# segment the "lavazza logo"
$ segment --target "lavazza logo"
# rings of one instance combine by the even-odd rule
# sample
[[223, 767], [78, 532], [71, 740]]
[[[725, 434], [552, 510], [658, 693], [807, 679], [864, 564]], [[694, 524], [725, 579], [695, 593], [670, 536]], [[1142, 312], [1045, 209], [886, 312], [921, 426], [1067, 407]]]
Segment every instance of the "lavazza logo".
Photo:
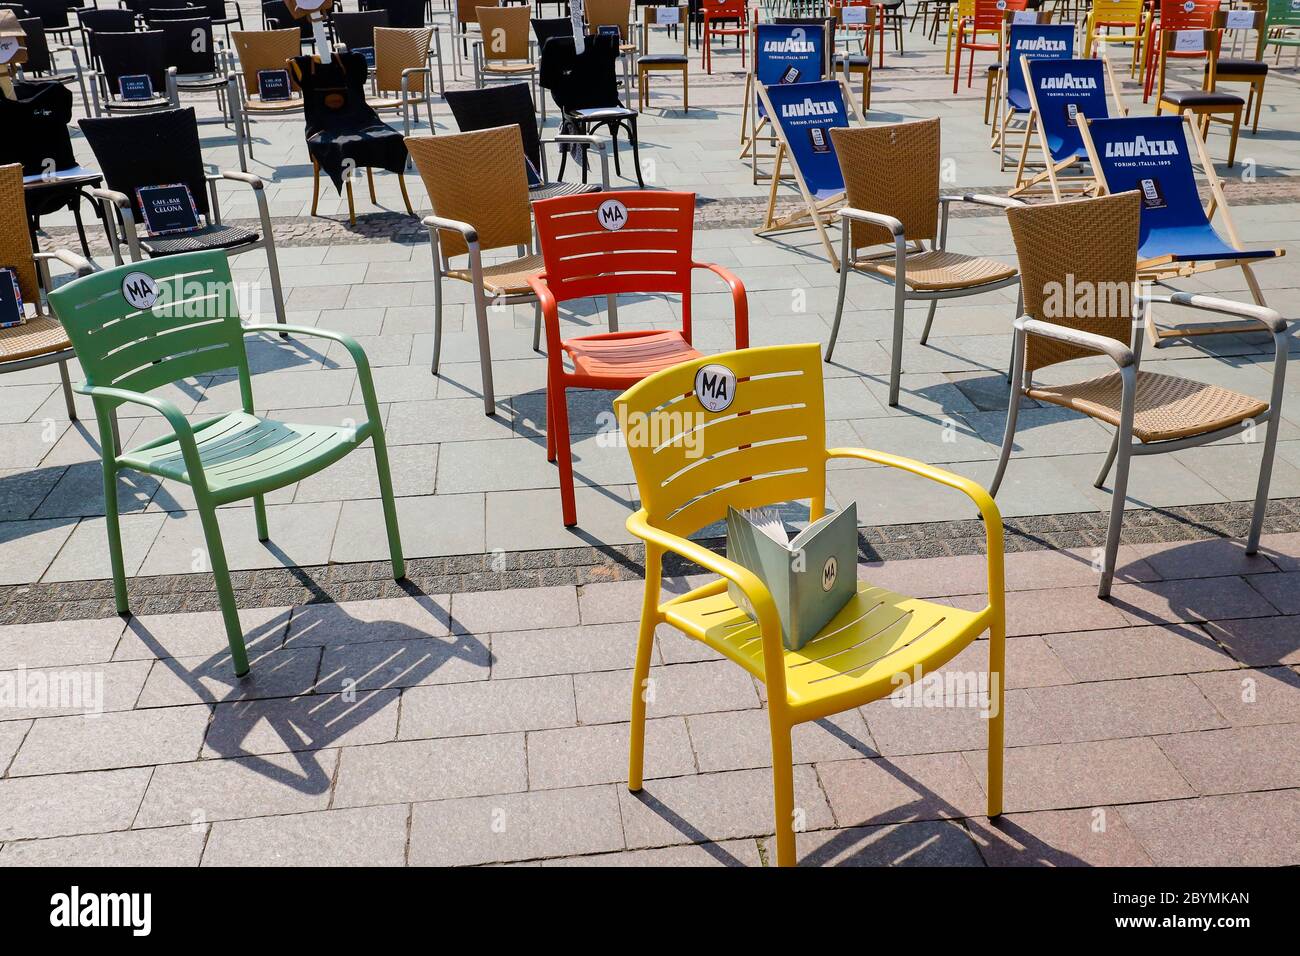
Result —
[[1177, 144], [1171, 140], [1152, 140], [1139, 136], [1132, 141], [1124, 141], [1110, 142], [1106, 143], [1105, 156], [1121, 158], [1155, 156], [1171, 156], [1179, 154]]
[[50, 925], [57, 928], [71, 928], [126, 927], [131, 929], [134, 936], [141, 937], [150, 935], [152, 898], [150, 893], [103, 893], [83, 892], [74, 884], [67, 893], [56, 893], [51, 898]]
[[811, 41], [792, 38], [778, 40], [768, 40], [764, 42], [763, 51], [767, 53], [812, 53], [814, 47]]
[[1066, 51], [1067, 47], [1066, 41], [1047, 37], [1034, 37], [1018, 40], [1016, 47], [1017, 52], [1033, 52], [1062, 53]]
[[1092, 76], [1077, 76], [1070, 73], [1066, 73], [1059, 77], [1048, 77], [1044, 78], [1042, 89], [1047, 90], [1097, 90], [1096, 78]]
[[786, 117], [799, 117], [817, 115], [836, 115], [839, 111], [837, 105], [832, 101], [816, 101], [806, 97], [801, 103], [791, 103], [782, 105], [782, 115]]

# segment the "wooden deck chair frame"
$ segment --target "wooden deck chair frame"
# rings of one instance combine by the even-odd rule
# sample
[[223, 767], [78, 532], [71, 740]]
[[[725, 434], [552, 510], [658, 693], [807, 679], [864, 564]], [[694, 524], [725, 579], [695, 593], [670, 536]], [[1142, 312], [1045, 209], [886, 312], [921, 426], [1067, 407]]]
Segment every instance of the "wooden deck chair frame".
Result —
[[[755, 103], [756, 91], [759, 86], [756, 74], [759, 52], [757, 34], [758, 20], [756, 16], [751, 21], [749, 41], [753, 54], [749, 61], [743, 93], [739, 158], [744, 160], [748, 155], [752, 171], [751, 182], [756, 185], [771, 178], [769, 174], [759, 172], [759, 160], [776, 160], [776, 134], [771, 130], [772, 124], [770, 114], [759, 118]], [[834, 72], [834, 53], [835, 33], [829, 21], [824, 28], [824, 74], [821, 79], [830, 78]], [[760, 151], [760, 143], [766, 141], [769, 151]], [[780, 24], [784, 26], [798, 26], [791, 24]], [[761, 136], [766, 129], [767, 135]]]
[[[981, 634], [988, 632], [987, 814], [994, 818], [1002, 812], [1005, 661], [1005, 606], [1002, 517], [989, 494], [974, 481], [911, 459], [863, 448], [826, 448], [822, 371], [816, 343], [755, 348], [707, 356], [659, 372], [627, 390], [614, 401], [620, 422], [649, 420], [667, 439], [657, 445], [627, 439], [642, 505], [627, 521], [627, 529], [645, 544], [644, 591], [632, 679], [628, 790], [642, 790], [648, 682], [658, 626], [668, 625], [727, 658], [765, 686], [772, 761], [776, 865], [796, 865], [796, 821], [791, 733], [797, 726], [886, 697], [898, 689], [900, 674], [912, 679], [941, 667]], [[767, 587], [750, 570], [690, 539], [689, 535], [726, 516], [728, 507], [744, 508], [807, 499], [813, 521], [826, 513], [826, 468], [836, 460], [856, 460], [903, 472], [964, 495], [977, 507], [984, 527], [988, 601], [976, 610], [965, 611], [907, 597], [862, 581], [850, 603], [816, 636], [798, 650], [786, 650], [777, 608]], [[693, 384], [706, 366], [723, 368], [736, 379], [732, 401], [720, 411], [709, 411]], [[684, 558], [713, 577], [682, 596], [662, 595], [664, 557]], [[704, 437], [709, 455], [691, 458], [693, 443], [683, 440], [692, 430]], [[754, 612], [747, 614], [728, 595], [729, 583], [744, 594]]]
[[1035, 25], [1052, 25], [1052, 12], [1022, 10], [1007, 11], [1004, 15], [997, 62], [999, 67], [996, 71], [996, 110], [994, 114], [991, 132], [991, 147], [999, 152], [1000, 171], [1005, 171], [1008, 165], [1007, 158], [1008, 146], [1012, 138], [1009, 133], [1018, 133], [1016, 145], [1021, 145], [1029, 135], [1028, 122], [1012, 130], [1013, 121], [1020, 115], [1012, 110], [1009, 101], [1009, 69], [1010, 31], [1018, 14], [1031, 14], [1036, 18]]
[[[790, 164], [791, 173], [802, 200], [803, 208], [783, 216], [777, 216], [775, 211], [782, 177], [782, 171], [789, 149], [779, 123], [772, 122], [770, 126], [778, 141], [763, 224], [754, 230], [755, 235], [767, 235], [773, 233], [805, 229], [811, 226], [816, 229], [834, 269], [839, 272], [840, 262], [825, 226], [836, 219], [838, 206], [844, 201], [844, 192], [820, 200], [814, 199], [797, 164], [791, 159]], [[858, 108], [851, 89], [841, 76], [832, 80], [840, 86], [850, 121], [854, 119], [861, 125], [865, 125], [865, 120]], [[773, 113], [773, 106], [763, 85], [759, 84], [756, 89], [769, 115]]]
[[[1045, 145], [1046, 135], [1042, 121], [1042, 114], [1030, 73], [1032, 60], [1022, 57], [1022, 68], [1030, 80], [1027, 85], [1031, 108], [1026, 136], [1022, 144], [1016, 171], [1016, 182], [1008, 193], [1010, 197], [1038, 196], [1050, 193], [1054, 202], [1060, 202], [1066, 196], [1093, 196], [1098, 192], [1095, 174], [1061, 177], [1066, 171], [1078, 167], [1079, 157], [1071, 157], [1059, 162], [1053, 161]], [[1108, 92], [1113, 100], [1117, 116], [1127, 116], [1119, 82], [1109, 58], [1103, 54], [1098, 58], [1102, 63]], [[1043, 169], [1033, 175], [1026, 175], [1028, 169], [1027, 154], [1032, 139], [1044, 157]]]
[[[1165, 285], [1171, 280], [1234, 267], [1240, 267], [1255, 305], [1267, 308], [1267, 303], [1251, 266], [1259, 258], [1219, 259], [1178, 262], [1171, 255], [1137, 261], [1139, 279]], [[1211, 193], [1208, 203], [1203, 207], [1207, 219], [1213, 224], [1216, 212], [1220, 218], [1228, 240], [1234, 248], [1244, 249], [1232, 218], [1230, 208], [1214, 166], [1196, 123], [1187, 113], [1180, 116], [1186, 136], [1190, 137]], [[1200, 325], [1179, 325], [1162, 328], [1155, 324], [1153, 310], [1147, 309], [1144, 318], [1146, 333], [1153, 346], [1159, 348], [1169, 339], [1189, 336], [1232, 333], [1258, 329], [1256, 320]], [[1085, 117], [1081, 125], [1081, 133], [1098, 185], [1098, 195], [1109, 194], [1103, 171], [1089, 128], [1089, 121]], [[1284, 257], [1286, 250], [1280, 247], [1272, 250], [1274, 259]]]

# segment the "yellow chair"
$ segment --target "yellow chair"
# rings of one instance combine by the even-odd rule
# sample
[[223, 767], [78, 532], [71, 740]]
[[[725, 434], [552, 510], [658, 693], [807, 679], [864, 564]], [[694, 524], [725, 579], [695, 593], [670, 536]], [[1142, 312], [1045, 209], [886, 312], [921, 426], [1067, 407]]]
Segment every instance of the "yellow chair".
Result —
[[[1085, 59], [1094, 57], [1094, 44], [1115, 44], [1132, 43], [1133, 49], [1129, 76], [1135, 75], [1145, 47], [1147, 33], [1151, 26], [1151, 17], [1146, 9], [1145, 0], [1095, 0], [1086, 20], [1082, 55]], [[1109, 28], [1118, 28], [1119, 32], [1110, 34]], [[1103, 27], [1108, 32], [1100, 32]]]
[[[646, 686], [656, 626], [665, 622], [737, 663], [766, 685], [773, 764], [777, 862], [784, 867], [795, 863], [792, 728], [887, 696], [899, 688], [899, 674], [912, 679], [945, 664], [983, 632], [989, 631], [988, 814], [1001, 813], [1005, 634], [1002, 521], [993, 499], [975, 482], [913, 460], [867, 449], [824, 448], [825, 416], [820, 355], [816, 344], [745, 349], [684, 362], [646, 378], [616, 399], [643, 507], [628, 519], [627, 528], [645, 543], [645, 587], [633, 684], [628, 787], [635, 793], [642, 788]], [[989, 601], [981, 610], [969, 611], [909, 598], [860, 581], [857, 596], [814, 638], [797, 651], [785, 650], [776, 609], [769, 591], [753, 573], [686, 537], [726, 517], [728, 507], [746, 508], [807, 499], [814, 519], [825, 511], [825, 471], [830, 459], [856, 459], [903, 470], [966, 494], [978, 507], [986, 528]], [[661, 604], [662, 559], [670, 551], [721, 577]], [[706, 367], [714, 382], [727, 381], [730, 404], [710, 412], [695, 393], [697, 373]], [[740, 588], [756, 613], [752, 619], [728, 597], [728, 581]]]

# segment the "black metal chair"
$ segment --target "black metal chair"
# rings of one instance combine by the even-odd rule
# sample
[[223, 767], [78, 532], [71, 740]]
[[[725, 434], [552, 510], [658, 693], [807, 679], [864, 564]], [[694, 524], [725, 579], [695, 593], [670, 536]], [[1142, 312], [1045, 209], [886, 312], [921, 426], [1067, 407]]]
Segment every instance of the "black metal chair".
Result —
[[[445, 97], [460, 130], [466, 132], [513, 125], [520, 129], [525, 156], [538, 174], [540, 182], [529, 184], [529, 200], [546, 199], [608, 188], [608, 161], [604, 153], [604, 141], [595, 136], [563, 134], [545, 141], [539, 134], [535, 117], [535, 109], [528, 83], [515, 83], [483, 88], [446, 92]], [[601, 153], [603, 171], [602, 186], [583, 183], [568, 183], [550, 180], [544, 145], [549, 142], [561, 145], [583, 145], [597, 150]]]
[[[168, 67], [169, 97], [179, 106], [181, 94], [215, 93], [224, 121], [234, 119], [226, 102], [230, 84], [225, 67], [225, 57], [216, 50], [212, 21], [205, 17], [191, 19], [155, 21], [152, 26], [164, 35], [165, 62]], [[237, 135], [240, 128], [236, 125]]]
[[[99, 68], [91, 73], [92, 111], [96, 117], [105, 113], [139, 113], [171, 108], [178, 105], [169, 92], [171, 80], [167, 59], [165, 35], [159, 29], [127, 33], [95, 33], [94, 46]], [[121, 96], [119, 84], [123, 76], [148, 75], [153, 95], [143, 99], [127, 99]]]
[[388, 10], [380, 9], [332, 13], [330, 19], [336, 40], [349, 50], [375, 47], [374, 32], [376, 27], [390, 27]]
[[136, 31], [136, 14], [132, 10], [87, 8], [78, 12], [78, 25], [81, 35], [82, 47], [87, 57], [88, 66], [99, 69], [97, 50], [95, 46], [95, 36], [99, 33], [122, 33]]
[[549, 40], [558, 37], [573, 38], [573, 27], [572, 20], [567, 17], [559, 18], [532, 18], [531, 24], [537, 43], [538, 55], [540, 56]]
[[45, 31], [65, 43], [71, 43], [72, 34], [80, 28], [69, 19], [70, 5], [66, 0], [24, 0], [23, 5], [27, 17], [40, 18]]
[[288, 29], [296, 26], [299, 31], [301, 44], [314, 45], [314, 36], [312, 24], [309, 18], [296, 19], [290, 12], [284, 0], [265, 0], [261, 3], [263, 30]]
[[[18, 20], [26, 36], [27, 61], [19, 66], [18, 78], [65, 84], [77, 83], [80, 89], [85, 113], [90, 114], [90, 101], [87, 91], [81, 59], [74, 45], [62, 44], [50, 45], [42, 21], [36, 17]], [[59, 72], [56, 54], [67, 54], [72, 66], [72, 72]]]
[[[622, 104], [618, 95], [617, 65], [620, 55], [619, 38], [607, 35], [587, 35], [583, 52], [579, 55], [572, 37], [553, 37], [546, 42], [540, 61], [540, 85], [550, 91], [562, 114], [561, 135], [586, 135], [603, 127], [608, 129], [613, 140], [613, 154], [616, 173], [621, 174], [618, 150], [618, 131], [625, 129], [632, 146], [637, 184], [645, 188], [640, 166], [637, 127], [638, 112]], [[584, 182], [587, 175], [586, 150], [579, 143], [569, 148], [580, 150]], [[562, 157], [559, 175], [562, 179], [568, 156], [567, 150]]]
[[364, 12], [369, 12], [382, 10], [387, 12], [389, 20], [388, 26], [396, 28], [420, 28], [426, 26], [425, 13], [426, 0], [360, 0], [359, 9]]
[[[194, 109], [189, 107], [136, 115], [82, 119], [79, 125], [104, 175], [106, 187], [90, 191], [102, 203], [110, 246], [117, 264], [123, 263], [122, 248], [124, 243], [132, 261], [219, 248], [231, 256], [258, 248], [265, 250], [276, 318], [281, 323], [287, 322], [271, 220], [261, 178], [238, 170], [206, 174]], [[199, 229], [174, 235], [142, 236], [137, 231], [134, 214], [137, 188], [176, 183], [188, 185], [203, 223]], [[246, 184], [252, 189], [259, 209], [260, 232], [222, 222], [216, 185], [222, 179]], [[121, 226], [123, 237], [119, 238], [116, 226]]]

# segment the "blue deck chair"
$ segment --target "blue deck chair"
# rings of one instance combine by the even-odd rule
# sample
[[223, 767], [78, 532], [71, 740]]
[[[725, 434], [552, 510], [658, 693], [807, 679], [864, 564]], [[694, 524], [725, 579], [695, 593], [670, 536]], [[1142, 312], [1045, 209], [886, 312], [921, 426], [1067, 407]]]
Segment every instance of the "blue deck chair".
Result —
[[[845, 184], [830, 133], [833, 128], [849, 128], [851, 117], [863, 122], [851, 93], [840, 78], [808, 83], [758, 85], [758, 96], [767, 114], [774, 119], [772, 128], [777, 135], [778, 145], [764, 223], [754, 231], [759, 235], [813, 226], [817, 230], [833, 267], [838, 271], [839, 260], [825, 228], [845, 194]], [[787, 158], [804, 204], [803, 208], [780, 218], [775, 215], [775, 206], [784, 162]]]
[[[1071, 24], [1033, 23], [1012, 23], [1005, 25], [1004, 58], [1001, 81], [1003, 95], [999, 97], [999, 107], [993, 130], [993, 142], [1000, 155], [1000, 168], [1005, 170], [1008, 164], [1007, 153], [1010, 140], [1009, 133], [1020, 132], [1022, 145], [1029, 135], [1029, 125], [1015, 123], [1015, 119], [1032, 112], [1022, 61], [1044, 59], [1068, 59], [1073, 56], [1075, 27]], [[1049, 14], [1032, 14], [1043, 18]]]
[[794, 82], [807, 83], [827, 79], [829, 64], [828, 51], [833, 50], [833, 34], [828, 21], [821, 20], [816, 23], [764, 23], [756, 25], [753, 65], [747, 76], [742, 103], [742, 146], [740, 158], [751, 157], [752, 181], [756, 185], [760, 179], [759, 159], [774, 159], [775, 152], [760, 153], [758, 145], [762, 136], [771, 148], [775, 136], [770, 129], [771, 121], [757, 91], [760, 86]]
[[[1283, 256], [1285, 249], [1246, 249], [1240, 241], [1213, 165], [1191, 116], [1163, 116], [1083, 120], [1082, 135], [1102, 193], [1137, 191], [1143, 195], [1137, 265], [1140, 279], [1159, 282], [1225, 268], [1240, 267], [1256, 304], [1267, 305], [1251, 267], [1254, 263]], [[1240, 323], [1157, 328], [1148, 313], [1147, 332], [1156, 347], [1168, 338], [1242, 330]], [[1192, 148], [1210, 184], [1212, 196], [1208, 208], [1201, 203], [1193, 162]], [[1211, 220], [1218, 212], [1226, 239]]]
[[[1096, 192], [1096, 176], [1082, 169], [1090, 161], [1079, 130], [1078, 116], [1104, 120], [1111, 117], [1107, 97], [1108, 88], [1114, 100], [1116, 115], [1123, 116], [1125, 112], [1109, 63], [1105, 58], [1091, 59], [1023, 60], [1021, 70], [1026, 79], [1025, 90], [1030, 108], [1029, 132], [1046, 151], [1045, 169], [1031, 176], [1026, 172], [1029, 137], [1022, 144], [1015, 186], [1008, 192], [1012, 197], [1042, 192], [1045, 184], [1050, 188], [1053, 200], [1059, 202], [1065, 194], [1091, 195]], [[1061, 175], [1071, 170], [1075, 171], [1066, 178]]]

